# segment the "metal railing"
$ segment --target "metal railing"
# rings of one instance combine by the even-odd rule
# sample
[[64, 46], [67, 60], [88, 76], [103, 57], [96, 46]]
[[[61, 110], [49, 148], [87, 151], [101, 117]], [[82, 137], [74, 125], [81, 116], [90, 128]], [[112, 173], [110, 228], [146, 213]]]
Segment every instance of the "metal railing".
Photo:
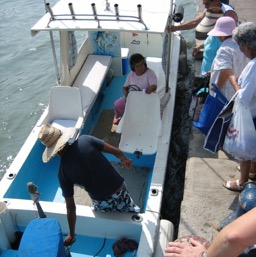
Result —
[[68, 4], [70, 12], [70, 14], [54, 14], [49, 2], [45, 4], [47, 10], [51, 16], [47, 26], [48, 28], [52, 21], [76, 20], [81, 21], [96, 21], [98, 24], [98, 28], [101, 28], [100, 23], [100, 22], [104, 21], [105, 22], [134, 22], [141, 23], [145, 28], [145, 30], [149, 30], [142, 18], [142, 7], [139, 3], [137, 6], [138, 14], [138, 16], [132, 16], [120, 15], [119, 12], [118, 4], [114, 5], [115, 10], [115, 14], [98, 14], [96, 10], [96, 6], [95, 3], [91, 3], [92, 10], [92, 14], [75, 14], [72, 2]]

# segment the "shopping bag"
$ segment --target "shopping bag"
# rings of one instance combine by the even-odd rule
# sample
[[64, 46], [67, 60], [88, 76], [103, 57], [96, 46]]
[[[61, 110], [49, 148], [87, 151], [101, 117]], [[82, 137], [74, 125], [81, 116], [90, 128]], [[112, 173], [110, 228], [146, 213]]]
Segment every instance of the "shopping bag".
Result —
[[204, 142], [204, 149], [209, 151], [213, 153], [214, 154], [219, 150], [221, 149], [224, 143], [224, 141], [231, 119], [233, 115], [233, 108], [235, 100], [237, 96], [238, 90], [231, 99], [224, 107], [219, 114], [208, 132]]
[[193, 125], [200, 130], [203, 134], [207, 135], [207, 134], [213, 123], [216, 118], [225, 105], [228, 101], [226, 98], [220, 91], [214, 83], [211, 84], [213, 85], [215, 92], [215, 96], [209, 94], [207, 97], [203, 107], [198, 121], [193, 121]]
[[188, 114], [193, 120], [194, 121], [198, 121], [199, 119], [200, 113], [207, 97], [209, 93], [209, 79], [210, 78], [206, 77], [202, 79], [202, 80], [195, 90], [192, 93], [190, 105]]
[[249, 106], [244, 104], [240, 100], [237, 96], [233, 109], [233, 116], [231, 120], [224, 140], [223, 149], [230, 154], [236, 159], [240, 161], [247, 160], [252, 160], [256, 158], [256, 132], [252, 116], [250, 110]]

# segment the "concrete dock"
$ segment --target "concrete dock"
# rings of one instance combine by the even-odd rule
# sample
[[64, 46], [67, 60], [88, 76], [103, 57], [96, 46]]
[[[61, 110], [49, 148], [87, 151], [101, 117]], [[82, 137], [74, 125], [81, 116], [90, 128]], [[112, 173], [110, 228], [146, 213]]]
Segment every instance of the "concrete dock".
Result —
[[[190, 138], [189, 147], [188, 160], [187, 158], [185, 181], [184, 195], [181, 207], [181, 212], [178, 236], [179, 237], [190, 235], [198, 235], [210, 241], [218, 234], [217, 228], [228, 215], [236, 209], [239, 193], [230, 191], [223, 187], [222, 184], [224, 180], [231, 180], [239, 178], [240, 174], [236, 169], [238, 162], [233, 159], [222, 151], [220, 151], [215, 155], [203, 149], [205, 136], [193, 126]], [[230, 4], [233, 5], [239, 17], [239, 21], [244, 22], [249, 21], [256, 22], [256, 7], [255, 0], [247, 0], [243, 1], [237, 0], [230, 0]], [[201, 10], [205, 7], [200, 6], [199, 10]], [[202, 4], [201, 0], [198, 1]]]

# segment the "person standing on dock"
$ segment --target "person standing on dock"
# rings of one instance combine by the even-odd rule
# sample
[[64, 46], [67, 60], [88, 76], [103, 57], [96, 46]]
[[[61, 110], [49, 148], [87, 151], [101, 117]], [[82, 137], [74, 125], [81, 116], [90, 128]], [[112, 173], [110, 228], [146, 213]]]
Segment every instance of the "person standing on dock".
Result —
[[39, 133], [38, 138], [46, 147], [42, 157], [45, 163], [57, 154], [61, 157], [58, 176], [61, 189], [66, 202], [67, 214], [70, 232], [64, 241], [64, 245], [71, 245], [75, 240], [76, 207], [74, 199], [74, 185], [78, 185], [84, 188], [88, 193], [92, 200], [92, 210], [107, 212], [115, 211], [122, 212], [131, 212], [138, 213], [140, 209], [133, 201], [126, 187], [124, 179], [115, 169], [102, 153], [103, 152], [109, 153], [114, 155], [121, 161], [121, 165], [129, 169], [132, 164], [132, 160], [127, 158], [120, 149], [108, 144], [102, 140], [88, 135], [82, 135], [71, 145], [68, 144], [69, 135], [68, 130], [60, 130], [48, 124], [42, 127]]
[[[229, 5], [225, 4], [226, 1], [216, 0], [202, 0], [205, 7], [205, 10], [201, 13], [194, 19], [179, 25], [169, 27], [168, 31], [173, 32], [181, 30], [187, 30], [191, 29], [196, 28], [196, 39], [199, 40], [195, 48], [193, 48], [192, 54], [196, 59], [200, 51], [200, 49], [204, 49], [203, 55], [203, 59], [201, 67], [201, 77], [205, 77], [210, 70], [212, 63], [221, 44], [220, 40], [214, 36], [207, 36], [207, 33], [214, 27], [216, 22], [218, 18], [225, 16], [232, 17], [235, 21], [237, 25], [238, 21], [238, 17], [236, 13], [233, 8]], [[204, 42], [201, 41], [204, 40]]]
[[[206, 39], [207, 35], [207, 34], [214, 26], [218, 18], [224, 16], [228, 16], [234, 19], [237, 24], [238, 22], [238, 17], [236, 13], [233, 8], [229, 5], [225, 4], [223, 4], [221, 0], [203, 0], [203, 5], [205, 6], [205, 10], [201, 13], [194, 19], [192, 20], [179, 25], [174, 26], [174, 25], [168, 28], [168, 32], [172, 32], [191, 29], [196, 28], [196, 38], [199, 39]], [[216, 11], [218, 8], [219, 12]], [[203, 34], [201, 35], [198, 34]]]
[[232, 38], [232, 31], [236, 28], [236, 24], [233, 18], [229, 17], [222, 17], [217, 20], [214, 28], [207, 35], [218, 37], [222, 43], [220, 47], [217, 52], [216, 56], [213, 61], [211, 69], [210, 80], [210, 89], [211, 95], [214, 90], [211, 86], [214, 82], [218, 88], [229, 101], [238, 89], [235, 85], [231, 84], [230, 80], [230, 76], [234, 76], [239, 77], [245, 67], [250, 60], [240, 51], [239, 46]]
[[[231, 80], [234, 85], [238, 90], [240, 87], [239, 101], [243, 104], [249, 107], [254, 124], [256, 130], [256, 82], [255, 78], [256, 70], [256, 24], [251, 22], [247, 22], [239, 25], [233, 32], [233, 38], [238, 44], [240, 49], [250, 60], [246, 67], [244, 69], [239, 77], [235, 76], [231, 76]], [[256, 174], [256, 165], [255, 158], [241, 158], [240, 163], [240, 178], [235, 180], [229, 180], [223, 182], [223, 186], [228, 189], [232, 191], [239, 191], [243, 190], [244, 185], [250, 178], [255, 180]], [[251, 142], [244, 142], [245, 145]]]

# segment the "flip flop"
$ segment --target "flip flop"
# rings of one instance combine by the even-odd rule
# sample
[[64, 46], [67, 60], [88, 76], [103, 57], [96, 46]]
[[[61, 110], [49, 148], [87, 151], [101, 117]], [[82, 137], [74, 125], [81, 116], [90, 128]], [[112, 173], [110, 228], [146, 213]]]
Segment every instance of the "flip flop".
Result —
[[231, 187], [231, 182], [234, 182], [232, 181], [224, 181], [223, 184], [224, 187], [231, 191], [240, 192], [242, 191], [243, 187], [244, 186], [240, 185], [239, 180], [238, 178], [237, 180], [235, 180], [236, 185], [235, 187]]

